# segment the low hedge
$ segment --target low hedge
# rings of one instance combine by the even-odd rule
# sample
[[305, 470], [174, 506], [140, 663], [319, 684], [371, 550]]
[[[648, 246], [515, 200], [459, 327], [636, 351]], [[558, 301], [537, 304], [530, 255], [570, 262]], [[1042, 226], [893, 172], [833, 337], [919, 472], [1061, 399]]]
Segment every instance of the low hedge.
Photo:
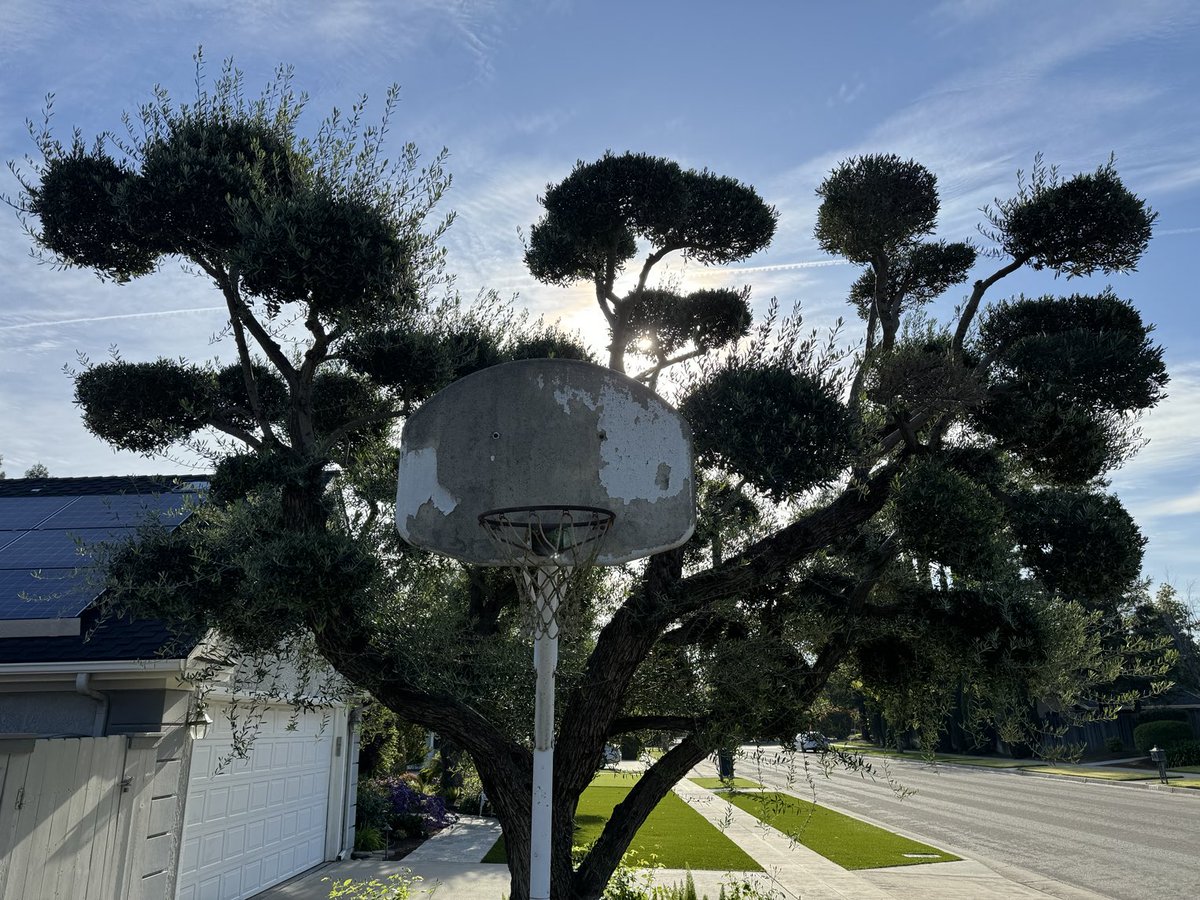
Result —
[[1187, 722], [1187, 715], [1185, 711], [1178, 709], [1163, 708], [1161, 709], [1147, 709], [1137, 714], [1135, 721], [1135, 725], [1140, 725], [1160, 721], [1174, 721]]
[[1146, 754], [1154, 746], [1164, 749], [1168, 749], [1175, 744], [1193, 740], [1195, 736], [1190, 726], [1185, 722], [1166, 720], [1145, 723], [1136, 727], [1133, 732], [1135, 748]]
[[1173, 768], [1187, 766], [1200, 766], [1200, 740], [1188, 740], [1173, 744], [1166, 749], [1167, 768]]

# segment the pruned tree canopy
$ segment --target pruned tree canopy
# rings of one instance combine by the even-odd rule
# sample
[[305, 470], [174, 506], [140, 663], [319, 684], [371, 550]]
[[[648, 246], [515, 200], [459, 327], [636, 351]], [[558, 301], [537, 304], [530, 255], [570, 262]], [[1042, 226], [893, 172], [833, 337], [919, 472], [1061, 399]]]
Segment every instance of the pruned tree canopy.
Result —
[[[917, 162], [885, 154], [845, 160], [818, 188], [817, 242], [865, 268], [846, 298], [866, 319], [858, 337], [804, 335], [799, 317], [752, 322], [749, 289], [650, 283], [656, 267], [676, 251], [702, 266], [743, 260], [771, 242], [778, 214], [747, 184], [643, 154], [606, 154], [547, 187], [525, 254], [531, 273], [549, 284], [591, 283], [610, 332], [609, 365], [623, 371], [631, 357], [692, 422], [700, 464], [700, 522], [690, 543], [615, 576], [593, 572], [572, 608], [559, 662], [552, 863], [554, 898], [598, 898], [635, 831], [673, 784], [711, 751], [753, 738], [793, 740], [832, 674], [851, 666], [864, 692], [910, 727], [936, 733], [948, 693], [957, 687], [996, 728], [1028, 732], [1032, 699], [1115, 708], [1117, 676], [1160, 677], [1160, 663], [1111, 631], [1113, 604], [1137, 583], [1143, 537], [1099, 477], [1136, 449], [1135, 417], [1161, 400], [1167, 379], [1160, 349], [1132, 304], [1112, 293], [991, 302], [988, 290], [1022, 265], [1067, 274], [1132, 271], [1145, 248], [1154, 214], [1123, 186], [1112, 165], [1065, 180], [1042, 168], [990, 213], [998, 260], [961, 241], [931, 241], [939, 208], [936, 177]], [[185, 527], [116, 549], [109, 564], [107, 602], [122, 610], [163, 617], [193, 635], [215, 628], [238, 647], [261, 652], [309, 639], [345, 679], [472, 756], [505, 830], [514, 900], [527, 897], [532, 704], [524, 613], [503, 573], [469, 569], [401, 545], [391, 522], [396, 426], [426, 398], [453, 379], [513, 358], [590, 355], [575, 337], [524, 317], [487, 295], [471, 306], [448, 294], [436, 206], [449, 183], [440, 156], [422, 165], [415, 146], [384, 152], [390, 97], [381, 126], [362, 126], [362, 103], [302, 134], [302, 104], [284, 70], [260, 100], [245, 100], [240, 76], [230, 65], [193, 103], [178, 105], [161, 91], [122, 140], [63, 146], [44, 132], [21, 199], [35, 242], [51, 259], [119, 281], [151, 276], [165, 260], [182, 260], [208, 282], [229, 311], [221, 362], [202, 364], [162, 358], [86, 365], [74, 381], [88, 429], [113, 446], [156, 454], [184, 441], [211, 454], [211, 492]], [[636, 784], [585, 855], [572, 858], [573, 815], [608, 741], [678, 738]], [[973, 277], [968, 298], [948, 322], [933, 318], [937, 300]], [[640, 252], [642, 264], [618, 290], [617, 281]]]

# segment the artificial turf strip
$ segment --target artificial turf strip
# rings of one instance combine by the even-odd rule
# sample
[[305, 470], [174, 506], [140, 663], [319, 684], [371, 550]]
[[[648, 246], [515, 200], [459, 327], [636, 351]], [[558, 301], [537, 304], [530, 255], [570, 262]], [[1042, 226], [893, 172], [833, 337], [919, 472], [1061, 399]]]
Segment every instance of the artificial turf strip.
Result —
[[900, 866], [959, 860], [956, 856], [792, 796], [776, 792], [728, 793], [725, 799], [812, 850], [846, 869], [863, 869]]
[[739, 777], [728, 779], [696, 777], [688, 780], [703, 788], [713, 790], [730, 789], [760, 788], [762, 785], [754, 781]]
[[[731, 871], [764, 871], [761, 866], [676, 794], [669, 792], [648, 817], [635, 836], [625, 857], [626, 862], [675, 869]], [[577, 809], [575, 842], [576, 846], [588, 846], [597, 839], [616, 805], [625, 798], [632, 786], [632, 779], [626, 779], [620, 785], [593, 784], [582, 793]], [[507, 857], [502, 836], [483, 858], [482, 863], [506, 863]]]
[[1111, 781], [1141, 781], [1159, 778], [1157, 773], [1149, 771], [1143, 772], [1127, 770], [1114, 769], [1106, 767], [1077, 767], [1037, 766], [1027, 769], [1032, 773], [1060, 775]]

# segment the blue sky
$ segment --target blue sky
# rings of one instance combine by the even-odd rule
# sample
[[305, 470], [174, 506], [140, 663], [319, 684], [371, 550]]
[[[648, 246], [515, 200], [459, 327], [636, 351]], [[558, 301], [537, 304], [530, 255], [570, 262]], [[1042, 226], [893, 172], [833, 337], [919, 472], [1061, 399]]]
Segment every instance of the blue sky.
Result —
[[[1099, 289], [1109, 282], [1156, 324], [1172, 376], [1169, 399], [1142, 422], [1149, 446], [1112, 481], [1149, 538], [1145, 574], [1187, 588], [1200, 575], [1200, 339], [1191, 268], [1200, 250], [1200, 9], [1186, 0], [1036, 3], [966, 0], [937, 3], [630, 2], [381, 0], [175, 0], [171, 2], [89, 2], [6, 0], [0, 12], [0, 44], [6, 48], [0, 88], [0, 152], [9, 160], [31, 151], [23, 121], [39, 116], [44, 95], [54, 92], [58, 134], [118, 127], [120, 113], [147, 99], [156, 81], [186, 101], [193, 86], [192, 53], [202, 44], [213, 68], [230, 55], [257, 88], [280, 61], [295, 65], [297, 85], [311, 94], [310, 122], [365, 93], [379, 104], [389, 83], [403, 85], [394, 134], [432, 155], [447, 146], [455, 182], [445, 204], [459, 213], [448, 239], [451, 265], [464, 298], [490, 287], [604, 345], [600, 318], [586, 290], [540, 286], [523, 270], [519, 232], [538, 218], [538, 192], [606, 149], [645, 151], [748, 181], [781, 212], [779, 232], [770, 249], [727, 270], [676, 269], [685, 284], [751, 284], [758, 309], [775, 295], [786, 308], [799, 301], [810, 324], [823, 325], [848, 312], [843, 299], [856, 270], [822, 255], [812, 239], [816, 187], [838, 159], [869, 151], [914, 156], [938, 175], [943, 201], [940, 235], [971, 238], [982, 204], [1013, 191], [1016, 169], [1029, 167], [1038, 151], [1068, 173], [1094, 168], [1114, 153], [1125, 182], [1160, 213], [1155, 237], [1137, 274], [1066, 283], [1026, 271], [1002, 282], [997, 297]], [[184, 355], [199, 361], [229, 352], [209, 340], [222, 321], [207, 284], [170, 266], [157, 276], [121, 288], [37, 264], [14, 217], [0, 214], [0, 449], [11, 477], [39, 460], [60, 476], [179, 470], [185, 461], [150, 460], [109, 450], [82, 428], [63, 369], [81, 353], [100, 359], [115, 345], [128, 360]]]

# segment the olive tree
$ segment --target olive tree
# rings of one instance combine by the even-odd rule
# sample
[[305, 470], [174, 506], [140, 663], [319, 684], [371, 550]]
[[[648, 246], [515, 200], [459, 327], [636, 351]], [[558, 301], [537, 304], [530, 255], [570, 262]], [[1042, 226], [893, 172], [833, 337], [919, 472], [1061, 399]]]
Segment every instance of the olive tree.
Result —
[[[752, 325], [748, 289], [685, 291], [650, 279], [672, 253], [706, 264], [736, 262], [768, 245], [777, 213], [747, 184], [650, 156], [608, 154], [548, 187], [525, 253], [531, 273], [550, 284], [591, 283], [610, 332], [609, 364], [672, 392], [694, 427], [702, 474], [700, 526], [690, 543], [610, 578], [596, 574], [581, 593], [560, 661], [552, 861], [553, 897], [598, 898], [640, 824], [675, 783], [710, 752], [751, 738], [791, 740], [830, 674], [849, 659], [898, 708], [954, 676], [1000, 715], [1011, 698], [1037, 691], [1073, 700], [1122, 656], [1100, 640], [1105, 599], [1137, 572], [1142, 538], [1100, 478], [1132, 450], [1129, 420], [1163, 395], [1162, 356], [1132, 305], [1113, 294], [984, 302], [988, 288], [1022, 265], [1068, 275], [1132, 269], [1147, 242], [1153, 216], [1108, 167], [1065, 181], [1043, 171], [991, 214], [999, 268], [976, 283], [955, 321], [942, 326], [922, 316], [922, 306], [964, 280], [976, 259], [971, 245], [925, 241], [937, 218], [936, 179], [918, 164], [884, 156], [847, 160], [819, 188], [818, 241], [865, 267], [848, 296], [865, 320], [861, 353], [804, 334], [797, 318]], [[449, 295], [436, 204], [449, 184], [441, 156], [424, 165], [411, 144], [385, 158], [387, 123], [363, 125], [361, 103], [301, 134], [303, 103], [284, 71], [259, 99], [246, 99], [239, 74], [230, 67], [186, 105], [159, 89], [120, 135], [63, 143], [35, 127], [38, 155], [21, 167], [20, 207], [36, 244], [56, 263], [85, 268], [118, 285], [179, 260], [209, 284], [226, 306], [228, 359], [199, 364], [164, 354], [156, 360], [86, 363], [74, 378], [85, 425], [112, 446], [153, 455], [184, 443], [212, 455], [211, 491], [186, 528], [145, 531], [109, 560], [107, 603], [260, 653], [310, 639], [339, 674], [405, 719], [436, 731], [471, 756], [504, 828], [514, 900], [527, 896], [533, 699], [521, 605], [506, 575], [463, 567], [401, 545], [391, 523], [396, 425], [441, 385], [491, 364], [522, 357], [588, 357], [576, 340], [494, 303], [463, 309]], [[578, 860], [571, 854], [575, 809], [609, 742], [655, 730], [679, 738], [633, 785], [597, 840]], [[617, 286], [633, 259], [641, 259], [628, 290]]]

